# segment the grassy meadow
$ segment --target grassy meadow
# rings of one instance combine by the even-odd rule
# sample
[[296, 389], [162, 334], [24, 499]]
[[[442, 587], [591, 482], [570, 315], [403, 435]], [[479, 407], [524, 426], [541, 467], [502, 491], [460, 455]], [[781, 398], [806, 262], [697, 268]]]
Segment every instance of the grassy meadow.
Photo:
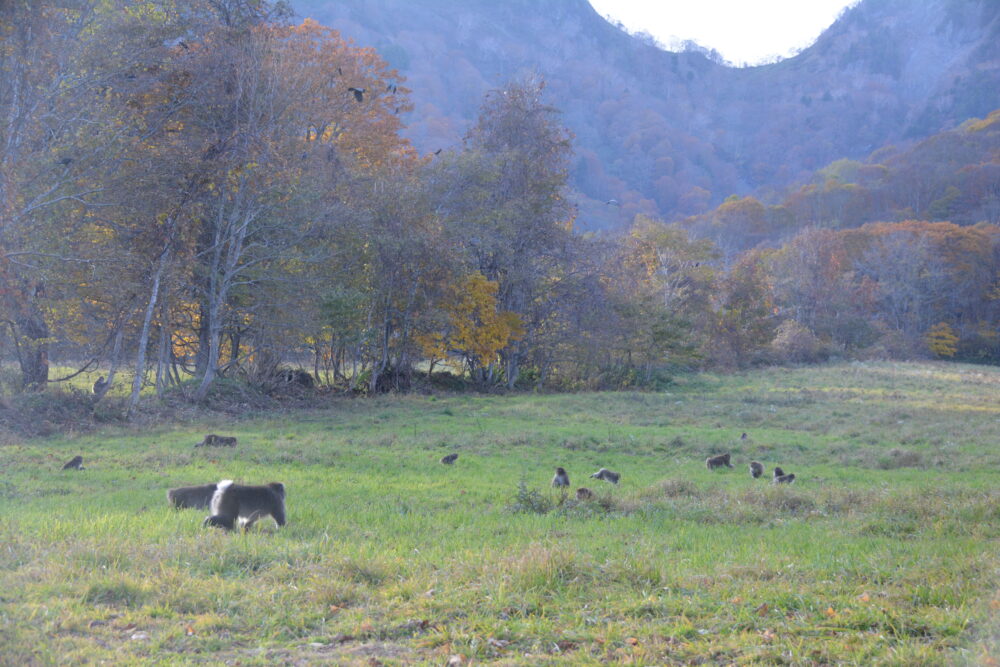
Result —
[[[0, 447], [0, 664], [110, 664], [592, 664], [999, 664], [1000, 637], [1000, 369], [951, 364], [855, 363], [821, 367], [682, 377], [666, 392], [496, 396], [454, 395], [335, 399], [328, 409], [227, 421], [222, 416], [177, 425], [30, 440]], [[206, 511], [167, 508], [166, 488], [222, 480], [286, 483], [289, 524], [280, 530], [268, 519], [246, 535], [201, 528]], [[557, 464], [566, 468], [573, 484], [597, 491], [594, 501], [563, 500], [547, 485]], [[755, 459], [798, 476], [789, 488], [750, 478], [746, 463]], [[192, 448], [209, 431], [239, 437], [237, 449]], [[735, 469], [707, 471], [705, 457], [731, 451]], [[602, 466], [622, 473], [618, 487], [586, 477]], [[60, 465], [76, 454], [84, 455], [86, 470], [63, 472]], [[460, 453], [453, 467], [437, 463], [448, 452]]]

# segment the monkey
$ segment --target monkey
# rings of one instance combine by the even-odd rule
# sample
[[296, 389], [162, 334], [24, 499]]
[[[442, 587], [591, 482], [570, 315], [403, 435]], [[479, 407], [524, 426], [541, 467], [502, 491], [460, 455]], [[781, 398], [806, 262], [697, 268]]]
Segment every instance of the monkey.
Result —
[[748, 435], [746, 432], [743, 432], [740, 438], [742, 440], [747, 440], [749, 436]]
[[570, 484], [569, 478], [564, 468], [560, 467], [557, 467], [553, 478], [551, 484], [554, 487], [568, 487]]
[[188, 508], [201, 509], [209, 507], [213, 496], [217, 488], [217, 484], [213, 483], [204, 485], [174, 488], [167, 491], [167, 495], [168, 503], [177, 509]]
[[440, 460], [440, 463], [448, 465], [454, 464], [458, 457], [458, 453], [452, 453], [442, 457]]
[[734, 468], [730, 461], [730, 454], [728, 453], [706, 458], [706, 465], [709, 470], [713, 470], [718, 467], [723, 467]]
[[577, 488], [576, 495], [576, 499], [579, 501], [589, 500], [594, 498], [595, 493], [589, 489], [585, 487]]
[[203, 526], [216, 526], [232, 531], [237, 524], [245, 531], [263, 516], [270, 515], [278, 526], [284, 526], [286, 522], [285, 513], [285, 489], [282, 483], [274, 483], [258, 486], [247, 486], [234, 484], [231, 480], [223, 480], [218, 483], [210, 504], [211, 515], [204, 520]]
[[785, 474], [782, 468], [776, 466], [773, 471], [773, 478], [777, 478], [784, 475]]
[[237, 447], [237, 437], [231, 437], [221, 436], [213, 434], [210, 434], [205, 436], [202, 442], [194, 446], [196, 447], [215, 446]]
[[780, 484], [784, 483], [789, 484], [794, 482], [796, 476], [793, 472], [788, 474], [784, 474], [774, 477], [773, 484]]
[[749, 463], [749, 468], [751, 477], [755, 479], [761, 477], [763, 473], [764, 469], [763, 465], [760, 462], [753, 461]]
[[590, 477], [610, 482], [616, 485], [618, 484], [620, 477], [620, 473], [613, 472], [602, 467], [598, 472], [594, 473]]
[[68, 469], [82, 470], [84, 469], [83, 462], [83, 458], [80, 454], [74, 457], [62, 467], [62, 470], [70, 470]]
[[363, 96], [366, 91], [367, 90], [363, 88], [349, 87], [348, 91], [352, 92], [357, 102], [363, 102]]
[[104, 376], [100, 376], [94, 383], [92, 387], [93, 394], [99, 396], [103, 394], [106, 390], [108, 386], [109, 382], [105, 380]]

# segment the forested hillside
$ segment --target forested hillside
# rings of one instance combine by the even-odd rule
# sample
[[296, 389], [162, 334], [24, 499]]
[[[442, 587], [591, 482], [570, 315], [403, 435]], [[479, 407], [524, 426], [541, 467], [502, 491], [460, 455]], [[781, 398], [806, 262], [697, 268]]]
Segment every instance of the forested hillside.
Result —
[[[796, 57], [775, 64], [739, 69], [725, 66], [704, 52], [669, 53], [606, 22], [583, 0], [537, 3], [526, 0], [468, 0], [293, 0], [301, 16], [311, 16], [362, 44], [376, 47], [406, 78], [414, 100], [414, 112], [405, 115], [406, 134], [423, 153], [456, 145], [471, 123], [481, 94], [515, 75], [536, 72], [547, 80], [546, 100], [561, 109], [565, 125], [575, 136], [571, 184], [581, 195], [579, 225], [584, 228], [611, 228], [626, 224], [639, 212], [671, 219], [705, 212], [733, 194], [764, 193], [785, 186], [840, 158], [862, 159], [886, 145], [930, 136], [1000, 107], [1000, 4], [989, 0], [866, 0], [844, 14], [816, 43]], [[621, 208], [603, 206], [611, 198], [621, 202]]]
[[[1000, 116], [994, 109], [921, 139], [907, 139], [991, 99], [997, 89], [977, 84], [968, 94], [941, 95], [931, 82], [975, 62], [981, 77], [996, 74], [983, 31], [995, 29], [996, 4], [934, 1], [921, 5], [867, 0], [811, 49], [789, 62], [745, 70], [726, 68], [698, 53], [668, 54], [618, 31], [578, 1], [531, 12], [524, 2], [414, 5], [366, 3], [336, 23], [347, 33], [366, 16], [421, 25], [417, 9], [441, 22], [439, 41], [361, 46], [311, 19], [295, 18], [282, 2], [83, 0], [77, 5], [20, 0], [0, 7], [0, 390], [18, 400], [0, 404], [0, 418], [35, 428], [47, 420], [34, 418], [32, 394], [56, 383], [87, 381], [93, 390], [69, 400], [88, 414], [109, 394], [129, 416], [147, 394], [205, 403], [226, 389], [266, 396], [296, 389], [351, 393], [406, 391], [439, 383], [489, 390], [657, 387], [681, 370], [838, 358], [933, 357], [1000, 363], [1000, 223], [998, 219]], [[902, 29], [928, 32], [928, 43], [904, 50], [906, 63], [935, 59], [882, 72], [886, 47]], [[470, 49], [495, 64], [489, 82], [449, 40], [444, 18], [454, 21]], [[815, 133], [804, 133], [781, 112], [790, 94], [797, 110], [817, 108]], [[563, 36], [537, 52], [524, 38], [546, 29]], [[878, 18], [888, 27], [880, 40], [861, 39]], [[578, 233], [603, 222], [617, 224], [618, 234]], [[758, 193], [722, 198], [719, 182]], [[476, 97], [459, 80], [465, 75], [490, 89]], [[802, 101], [803, 81], [831, 92]], [[441, 124], [463, 104], [473, 120]], [[587, 207], [573, 186], [601, 195]], [[858, 81], [883, 81], [881, 99]], [[436, 80], [427, 66], [449, 55]], [[901, 142], [868, 150], [876, 136]], [[652, 214], [659, 209], [681, 217], [673, 224]], [[602, 56], [585, 60], [582, 47]], [[441, 106], [427, 108], [430, 91]]]
[[837, 160], [816, 171], [807, 182], [771, 195], [776, 204], [768, 205], [754, 197], [732, 196], [711, 212], [686, 219], [683, 225], [696, 235], [713, 238], [730, 256], [762, 242], [772, 244], [809, 227], [837, 229], [853, 228], [869, 222], [910, 220], [945, 221], [966, 225], [982, 222], [1000, 224], [1000, 113], [998, 109], [984, 119], [970, 119], [960, 126], [920, 141], [906, 149], [888, 145], [862, 161]]

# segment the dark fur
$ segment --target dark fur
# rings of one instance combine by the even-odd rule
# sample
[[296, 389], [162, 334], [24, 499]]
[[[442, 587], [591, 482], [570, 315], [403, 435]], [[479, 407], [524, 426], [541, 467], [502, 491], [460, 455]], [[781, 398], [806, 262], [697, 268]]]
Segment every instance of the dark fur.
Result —
[[170, 505], [178, 509], [187, 508], [203, 509], [209, 507], [213, 496], [217, 488], [217, 484], [213, 483], [205, 485], [182, 487], [167, 490], [167, 498]]
[[211, 500], [211, 515], [204, 520], [203, 525], [221, 527], [231, 531], [238, 523], [246, 530], [262, 517], [270, 515], [279, 526], [284, 526], [286, 522], [284, 484], [274, 483], [258, 486], [237, 485], [228, 480], [223, 480], [217, 484], [217, 488]]
[[761, 477], [764, 471], [764, 466], [760, 463], [755, 461], [749, 462], [749, 468], [751, 476], [755, 479]]
[[220, 446], [233, 447], [237, 447], [237, 437], [232, 437], [222, 436], [214, 434], [210, 434], [205, 436], [202, 442], [194, 446], [197, 447], [203, 447], [207, 446], [220, 447]]
[[576, 499], [580, 501], [593, 499], [595, 495], [590, 489], [585, 487], [581, 487], [576, 490]]
[[551, 483], [552, 487], [567, 487], [571, 484], [569, 478], [564, 468], [557, 466], [556, 471]]
[[773, 471], [773, 478], [777, 478], [785, 474], [782, 468], [776, 466]]
[[452, 453], [447, 455], [446, 455], [440, 459], [440, 463], [448, 465], [452, 464], [456, 461], [458, 457], [458, 453]]
[[796, 477], [794, 473], [790, 473], [777, 476], [773, 479], [773, 484], [789, 484], [795, 481], [795, 477]]
[[74, 469], [79, 470], [83, 470], [84, 468], [82, 464], [83, 462], [83, 458], [81, 455], [77, 455], [63, 466], [62, 470]]
[[723, 467], [734, 468], [730, 461], [730, 454], [728, 453], [706, 458], [706, 465], [709, 470], [713, 470], [718, 467]]

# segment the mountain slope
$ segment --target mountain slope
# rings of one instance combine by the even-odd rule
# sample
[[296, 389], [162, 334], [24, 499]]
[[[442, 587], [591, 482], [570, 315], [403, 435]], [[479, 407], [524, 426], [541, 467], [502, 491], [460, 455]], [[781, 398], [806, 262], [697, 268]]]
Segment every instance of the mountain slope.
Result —
[[[610, 227], [628, 221], [637, 211], [671, 218], [703, 212], [731, 194], [780, 188], [838, 157], [860, 158], [889, 143], [922, 138], [973, 116], [984, 116], [1000, 104], [1000, 3], [991, 0], [867, 0], [847, 12], [810, 47], [796, 57], [771, 65], [741, 69], [727, 67], [698, 52], [671, 53], [626, 33], [601, 18], [585, 0], [539, 3], [529, 0], [293, 0], [297, 12], [337, 29], [360, 44], [374, 46], [407, 77], [416, 108], [407, 118], [408, 135], [423, 152], [457, 144], [476, 113], [483, 93], [516, 76], [535, 72], [546, 78], [551, 103], [563, 111], [565, 123], [575, 135], [577, 160], [571, 179], [579, 194], [582, 227]], [[601, 204], [610, 197], [621, 201], [621, 208]]]

